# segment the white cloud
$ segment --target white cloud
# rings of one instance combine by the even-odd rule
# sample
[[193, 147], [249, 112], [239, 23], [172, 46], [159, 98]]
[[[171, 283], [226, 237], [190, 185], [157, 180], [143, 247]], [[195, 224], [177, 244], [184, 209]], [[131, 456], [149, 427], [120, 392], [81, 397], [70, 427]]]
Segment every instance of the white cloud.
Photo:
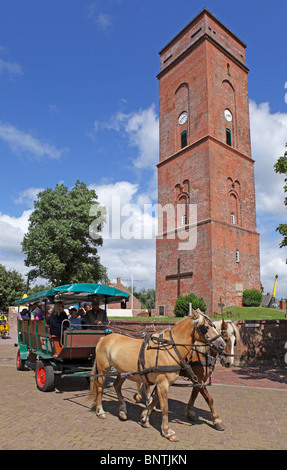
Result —
[[251, 135], [252, 155], [255, 160], [255, 173], [256, 191], [257, 211], [259, 215], [271, 213], [281, 217], [286, 215], [286, 209], [283, 202], [284, 198], [283, 185], [284, 187], [284, 176], [275, 173], [274, 166], [279, 157], [283, 155], [285, 150], [285, 144], [287, 141], [287, 113], [271, 113], [269, 103], [262, 103], [258, 105], [252, 99], [250, 102], [250, 115]]
[[265, 289], [265, 293], [272, 291], [275, 275], [278, 274], [278, 284], [276, 296], [279, 298], [287, 296], [287, 266], [285, 263], [287, 256], [286, 248], [279, 248], [279, 244], [282, 239], [280, 235], [275, 232], [277, 226], [281, 223], [286, 223], [286, 207], [284, 204], [285, 195], [283, 190], [284, 182], [284, 176], [275, 173], [274, 166], [279, 157], [283, 155], [285, 150], [285, 144], [287, 141], [287, 113], [273, 113], [271, 112], [269, 103], [262, 103], [258, 104], [251, 100], [250, 105], [251, 138], [252, 150], [252, 155], [255, 160], [255, 176], [256, 198], [258, 230], [260, 234], [261, 281]]
[[21, 65], [17, 63], [3, 60], [4, 59], [0, 59], [0, 74], [2, 74], [6, 73], [10, 76], [13, 77], [17, 75], [22, 75], [23, 73], [23, 71]]
[[47, 157], [53, 159], [59, 159], [65, 150], [66, 151], [68, 149], [58, 149], [51, 143], [47, 141], [41, 140], [37, 138], [26, 132], [21, 131], [12, 125], [8, 123], [4, 123], [0, 122], [0, 139], [7, 143], [11, 149], [15, 153], [27, 153], [31, 156], [36, 159]]
[[96, 121], [94, 124], [94, 130], [97, 131], [101, 129], [110, 129], [118, 132], [128, 139], [129, 146], [137, 148], [137, 153], [134, 159], [134, 166], [139, 169], [151, 169], [155, 172], [159, 153], [159, 121], [155, 111], [155, 106], [153, 105], [149, 107], [149, 108], [126, 114], [120, 111], [110, 117], [108, 121], [102, 122]]
[[31, 187], [19, 193], [19, 197], [13, 201], [17, 204], [25, 204], [28, 208], [33, 208], [34, 202], [37, 197], [38, 193], [44, 190], [44, 188], [37, 188]]
[[108, 220], [102, 235], [104, 240], [103, 247], [99, 248], [99, 252], [102, 264], [108, 268], [108, 275], [112, 282], [118, 277], [127, 278], [133, 275], [135, 279], [142, 279], [145, 281], [143, 285], [150, 287], [154, 287], [155, 277], [155, 240], [154, 236], [156, 228], [156, 219], [155, 214], [148, 210], [152, 205], [149, 196], [139, 192], [139, 185], [125, 181], [121, 181], [114, 184], [90, 185], [88, 189], [95, 189], [100, 205], [106, 206], [108, 210]]
[[97, 6], [98, 5], [94, 2], [89, 5], [88, 9], [87, 18], [92, 19], [99, 29], [103, 30], [107, 30], [112, 24], [112, 21], [111, 16], [98, 10]]
[[26, 209], [20, 217], [12, 217], [8, 215], [0, 213], [0, 250], [6, 254], [19, 255], [21, 252], [21, 243], [23, 239], [25, 233], [27, 232], [29, 223], [28, 220], [30, 215], [32, 211]]

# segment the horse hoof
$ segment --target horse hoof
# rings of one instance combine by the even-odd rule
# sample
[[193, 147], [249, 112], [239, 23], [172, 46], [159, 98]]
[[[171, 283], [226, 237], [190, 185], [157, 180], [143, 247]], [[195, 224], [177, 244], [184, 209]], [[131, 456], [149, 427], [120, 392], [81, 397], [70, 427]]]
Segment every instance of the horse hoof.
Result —
[[175, 434], [173, 435], [169, 437], [168, 436], [168, 440], [172, 442], [176, 442], [180, 440], [179, 439]]
[[141, 426], [145, 428], [149, 428], [150, 426], [150, 425], [149, 421], [147, 421], [141, 420], [140, 422]]
[[136, 395], [135, 393], [134, 398], [137, 403], [140, 403], [142, 398], [141, 395], [137, 394]]
[[193, 422], [197, 421], [196, 416], [195, 414], [188, 414], [187, 417], [189, 421]]
[[125, 412], [121, 411], [119, 413], [119, 418], [124, 421], [127, 420], [127, 416]]
[[101, 419], [106, 419], [107, 417], [106, 413], [100, 413], [102, 414], [98, 414], [98, 417]]
[[225, 429], [225, 425], [224, 427], [223, 423], [218, 423], [214, 425], [215, 429], [218, 431], [224, 431]]

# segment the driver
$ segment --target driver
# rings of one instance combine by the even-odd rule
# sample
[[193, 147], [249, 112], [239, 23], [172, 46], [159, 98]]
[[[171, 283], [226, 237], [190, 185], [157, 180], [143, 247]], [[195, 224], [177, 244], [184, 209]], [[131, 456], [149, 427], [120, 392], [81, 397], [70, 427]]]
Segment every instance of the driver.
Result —
[[86, 319], [86, 323], [90, 325], [106, 325], [108, 324], [108, 320], [106, 312], [103, 309], [99, 308], [99, 302], [97, 299], [92, 302], [92, 309], [86, 311], [86, 316], [85, 314]]

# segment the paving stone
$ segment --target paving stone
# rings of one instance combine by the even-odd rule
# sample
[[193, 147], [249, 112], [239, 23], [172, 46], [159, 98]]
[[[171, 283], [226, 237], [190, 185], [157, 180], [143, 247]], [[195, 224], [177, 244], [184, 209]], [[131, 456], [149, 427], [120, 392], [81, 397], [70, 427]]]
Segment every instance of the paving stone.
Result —
[[135, 386], [132, 382], [127, 380], [123, 387], [123, 394], [127, 400], [128, 421], [124, 422], [120, 421], [117, 416], [118, 404], [113, 387], [113, 379], [109, 379], [104, 393], [104, 406], [107, 412], [107, 419], [103, 421], [97, 418], [91, 407], [87, 383], [84, 378], [67, 378], [58, 381], [56, 390], [48, 393], [41, 392], [36, 388], [34, 370], [16, 371], [15, 362], [17, 349], [10, 344], [0, 345], [0, 359], [0, 377], [2, 402], [0, 444], [0, 450], [32, 449], [103, 450], [159, 450], [182, 451], [214, 449], [236, 450], [271, 449], [282, 450], [287, 448], [287, 383], [286, 368], [270, 369], [261, 367], [224, 369], [217, 364], [212, 380], [213, 384], [209, 391], [214, 399], [215, 406], [227, 428], [222, 432], [216, 431], [212, 424], [208, 407], [200, 395], [195, 403], [196, 423], [189, 422], [185, 415], [185, 410], [191, 391], [191, 386], [170, 386], [169, 397], [169, 419], [180, 440], [176, 443], [169, 442], [160, 435], [161, 414], [158, 409], [152, 412], [150, 420], [151, 425], [150, 429], [141, 428], [139, 421], [144, 405], [135, 403], [133, 397]]

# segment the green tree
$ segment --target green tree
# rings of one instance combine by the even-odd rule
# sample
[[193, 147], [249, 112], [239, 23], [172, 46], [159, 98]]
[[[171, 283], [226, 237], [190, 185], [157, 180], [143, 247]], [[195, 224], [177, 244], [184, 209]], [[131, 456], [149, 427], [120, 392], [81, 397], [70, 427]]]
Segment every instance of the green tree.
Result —
[[139, 300], [143, 309], [148, 309], [149, 312], [153, 309], [155, 308], [155, 289], [147, 289], [143, 288], [142, 290], [138, 292], [134, 292], [134, 296]]
[[258, 290], [254, 289], [246, 290], [248, 289], [244, 290], [242, 298], [242, 302], [244, 306], [255, 307], [256, 307], [260, 306], [262, 299], [262, 293]]
[[25, 292], [25, 286], [26, 284], [23, 276], [15, 270], [8, 270], [2, 265], [0, 265], [0, 310], [6, 312], [8, 311], [8, 307], [13, 305], [15, 300], [22, 298]]
[[102, 245], [103, 241], [99, 234], [102, 228], [103, 218], [103, 212], [98, 203], [96, 192], [88, 189], [85, 183], [78, 181], [70, 191], [64, 184], [56, 185], [55, 189], [48, 188], [38, 194], [37, 198], [34, 202], [34, 210], [30, 216], [28, 232], [24, 237], [22, 244], [22, 250], [26, 255], [25, 265], [33, 268], [29, 271], [29, 279], [34, 280], [39, 277], [46, 279], [53, 285], [59, 285], [78, 282], [108, 282], [106, 270], [100, 263], [97, 247]]
[[[275, 170], [275, 172], [280, 174], [284, 174], [285, 176], [284, 182], [285, 182], [284, 188], [284, 192], [287, 193], [287, 143], [285, 147], [286, 149], [284, 155], [285, 156], [279, 157], [279, 158], [274, 166]], [[287, 246], [287, 224], [285, 223], [281, 223], [283, 224], [279, 224], [279, 225], [276, 229], [283, 237], [283, 239], [280, 245], [281, 248], [285, 246]], [[285, 197], [284, 203], [287, 208], [287, 197]]]

